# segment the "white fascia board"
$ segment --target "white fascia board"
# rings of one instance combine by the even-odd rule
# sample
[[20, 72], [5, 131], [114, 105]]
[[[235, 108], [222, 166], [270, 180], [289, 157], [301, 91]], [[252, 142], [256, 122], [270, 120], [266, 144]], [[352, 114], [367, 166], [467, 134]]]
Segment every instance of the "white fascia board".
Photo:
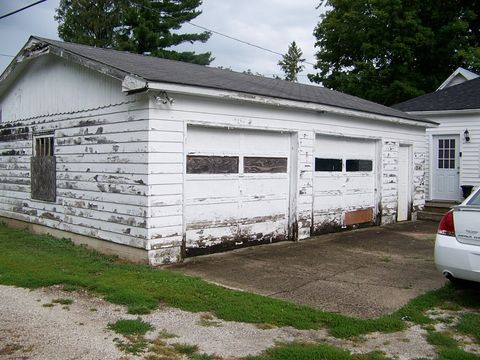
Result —
[[365, 112], [352, 110], [344, 108], [307, 102], [296, 101], [246, 93], [237, 92], [225, 90], [220, 90], [191, 86], [167, 83], [149, 82], [147, 89], [157, 91], [168, 91], [174, 93], [215, 98], [220, 99], [241, 101], [259, 104], [321, 112], [325, 112], [359, 118], [373, 120], [382, 121], [406, 125], [424, 127], [436, 127], [437, 124], [406, 119], [398, 117], [388, 116]]
[[424, 111], [407, 111], [408, 114], [419, 116], [440, 115], [463, 115], [461, 114], [470, 115], [480, 115], [480, 109], [465, 109], [461, 110], [446, 110]]
[[129, 93], [142, 91], [147, 90], [148, 86], [148, 82], [142, 78], [138, 77], [134, 75], [128, 75], [126, 76], [125, 76], [122, 82], [122, 91], [125, 92]]

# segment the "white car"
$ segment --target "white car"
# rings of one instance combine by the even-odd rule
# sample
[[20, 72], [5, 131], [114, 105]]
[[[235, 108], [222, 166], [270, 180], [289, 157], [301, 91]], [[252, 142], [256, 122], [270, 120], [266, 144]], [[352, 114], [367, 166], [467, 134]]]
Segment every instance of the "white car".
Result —
[[458, 279], [480, 282], [480, 188], [478, 188], [464, 201], [459, 205], [454, 207], [444, 215], [440, 222], [436, 236], [435, 249], [435, 263], [438, 270], [444, 274], [444, 276], [453, 282]]

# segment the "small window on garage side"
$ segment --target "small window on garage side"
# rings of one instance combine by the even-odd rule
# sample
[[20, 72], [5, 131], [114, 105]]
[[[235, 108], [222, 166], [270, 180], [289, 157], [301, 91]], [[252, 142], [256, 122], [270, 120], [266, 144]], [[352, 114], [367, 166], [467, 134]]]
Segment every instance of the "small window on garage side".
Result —
[[315, 171], [318, 172], [341, 172], [342, 170], [342, 159], [326, 158], [315, 158]]
[[187, 155], [187, 174], [233, 174], [239, 172], [239, 156], [214, 156], [192, 155]]
[[56, 201], [56, 159], [54, 155], [54, 137], [53, 134], [34, 136], [33, 141], [33, 155], [31, 159], [31, 195], [32, 199], [52, 202]]
[[357, 159], [350, 159], [346, 160], [346, 171], [349, 172], [367, 172], [372, 171], [373, 167], [373, 161], [371, 160]]
[[244, 157], [244, 173], [286, 173], [288, 160], [284, 157]]

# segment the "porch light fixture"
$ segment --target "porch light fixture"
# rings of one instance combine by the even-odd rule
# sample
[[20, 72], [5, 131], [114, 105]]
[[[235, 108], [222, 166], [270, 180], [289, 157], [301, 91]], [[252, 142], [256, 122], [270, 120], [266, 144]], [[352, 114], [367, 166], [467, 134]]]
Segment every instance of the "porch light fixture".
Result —
[[468, 130], [467, 128], [464, 132], [464, 137], [466, 142], [469, 142], [470, 140], [470, 135]]

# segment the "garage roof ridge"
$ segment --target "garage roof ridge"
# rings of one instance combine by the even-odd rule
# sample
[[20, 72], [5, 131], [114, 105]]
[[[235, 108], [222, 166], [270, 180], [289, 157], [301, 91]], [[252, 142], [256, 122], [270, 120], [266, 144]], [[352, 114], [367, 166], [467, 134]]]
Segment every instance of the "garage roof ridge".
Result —
[[[31, 36], [27, 44], [36, 42], [49, 46], [51, 53], [61, 56], [66, 52], [70, 60], [77, 61], [94, 68], [92, 62], [102, 66], [95, 69], [121, 80], [127, 76], [132, 76], [153, 83], [164, 83], [216, 90], [221, 90], [261, 96], [316, 104], [407, 120], [423, 126], [435, 125], [435, 122], [357, 97], [319, 86], [297, 83], [247, 74], [216, 68], [122, 51], [48, 39], [36, 36]], [[5, 79], [8, 68], [1, 77]], [[21, 51], [17, 57], [21, 56]]]

